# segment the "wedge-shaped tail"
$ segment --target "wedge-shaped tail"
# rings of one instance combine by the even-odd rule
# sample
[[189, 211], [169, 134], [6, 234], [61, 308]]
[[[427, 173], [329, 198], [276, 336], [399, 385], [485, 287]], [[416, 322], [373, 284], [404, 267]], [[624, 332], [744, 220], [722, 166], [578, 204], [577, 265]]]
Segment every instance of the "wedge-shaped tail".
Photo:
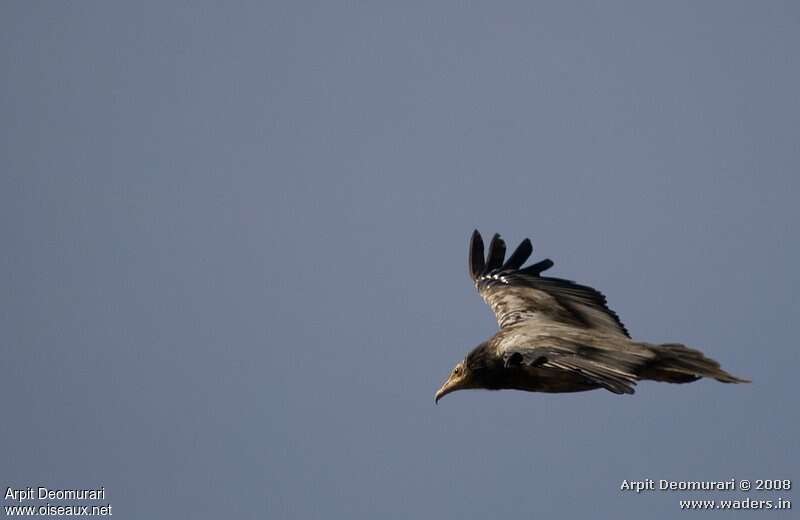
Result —
[[681, 344], [664, 344], [650, 346], [657, 357], [645, 367], [639, 374], [639, 378], [672, 383], [685, 383], [694, 381], [702, 377], [711, 378], [724, 383], [751, 383], [748, 380], [736, 377], [722, 369], [718, 362], [705, 356], [702, 352], [692, 349]]

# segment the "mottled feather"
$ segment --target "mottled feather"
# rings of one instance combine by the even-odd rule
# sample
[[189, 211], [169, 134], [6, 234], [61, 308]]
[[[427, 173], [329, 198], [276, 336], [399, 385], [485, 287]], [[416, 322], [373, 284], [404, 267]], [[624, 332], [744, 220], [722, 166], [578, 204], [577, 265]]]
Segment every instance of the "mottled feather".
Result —
[[492, 309], [501, 328], [526, 320], [546, 321], [550, 320], [576, 326], [629, 336], [628, 332], [615, 313], [607, 307], [604, 295], [595, 289], [565, 279], [540, 276], [541, 272], [553, 266], [553, 261], [546, 259], [527, 267], [521, 267], [532, 253], [532, 245], [527, 238], [521, 243], [505, 264], [503, 263], [506, 247], [501, 235], [495, 235], [491, 241], [487, 260], [483, 259], [483, 242], [477, 230], [473, 233], [470, 248], [470, 273], [482, 297]]

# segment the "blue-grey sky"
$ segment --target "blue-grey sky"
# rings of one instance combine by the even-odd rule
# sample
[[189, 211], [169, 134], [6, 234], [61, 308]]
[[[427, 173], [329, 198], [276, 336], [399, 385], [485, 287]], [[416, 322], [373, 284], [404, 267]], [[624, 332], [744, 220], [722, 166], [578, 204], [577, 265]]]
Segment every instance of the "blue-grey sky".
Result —
[[[119, 518], [238, 518], [335, 519], [625, 517], [676, 518], [679, 498], [792, 498], [792, 493], [620, 493], [622, 479], [798, 478], [800, 423], [797, 406], [800, 183], [800, 9], [794, 2], [235, 2], [8, 2], [0, 4], [0, 232], [2, 237], [0, 486], [104, 487]], [[473, 228], [503, 234], [511, 244], [531, 236], [537, 258], [554, 258], [553, 274], [602, 289], [635, 338], [657, 342], [680, 341], [701, 349], [753, 385], [642, 383], [632, 398], [602, 391], [565, 395], [494, 392], [457, 392], [434, 407], [433, 393], [455, 363], [497, 327], [466, 275], [467, 237]]]

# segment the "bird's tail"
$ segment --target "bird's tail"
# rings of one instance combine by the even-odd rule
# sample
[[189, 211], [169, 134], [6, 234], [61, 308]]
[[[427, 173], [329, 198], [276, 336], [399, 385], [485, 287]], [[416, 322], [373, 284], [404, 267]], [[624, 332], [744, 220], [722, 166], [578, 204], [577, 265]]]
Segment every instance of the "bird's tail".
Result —
[[738, 378], [723, 370], [717, 362], [704, 356], [701, 352], [679, 344], [664, 344], [660, 345], [650, 345], [651, 350], [656, 354], [656, 358], [645, 367], [639, 374], [639, 378], [672, 383], [686, 383], [695, 381], [703, 377], [712, 378], [724, 383], [749, 383], [749, 380]]

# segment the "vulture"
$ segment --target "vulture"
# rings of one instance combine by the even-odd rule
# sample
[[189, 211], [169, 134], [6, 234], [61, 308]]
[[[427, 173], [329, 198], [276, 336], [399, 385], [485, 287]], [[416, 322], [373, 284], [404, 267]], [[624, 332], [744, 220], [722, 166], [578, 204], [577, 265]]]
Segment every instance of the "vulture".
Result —
[[472, 236], [469, 249], [469, 273], [479, 293], [495, 314], [500, 330], [495, 335], [472, 350], [454, 368], [435, 396], [435, 402], [452, 392], [465, 389], [514, 389], [523, 391], [556, 393], [585, 391], [602, 388], [617, 394], [633, 394], [635, 385], [641, 380], [688, 384], [705, 376], [724, 383], [748, 383], [723, 370], [718, 363], [697, 350], [676, 343], [656, 344], [633, 340], [617, 314], [607, 306], [605, 295], [594, 289], [565, 279], [541, 275], [555, 264], [548, 258], [523, 267], [532, 252], [531, 240], [525, 239], [506, 260], [506, 244], [498, 234], [494, 235], [484, 258], [484, 241], [476, 229]]

